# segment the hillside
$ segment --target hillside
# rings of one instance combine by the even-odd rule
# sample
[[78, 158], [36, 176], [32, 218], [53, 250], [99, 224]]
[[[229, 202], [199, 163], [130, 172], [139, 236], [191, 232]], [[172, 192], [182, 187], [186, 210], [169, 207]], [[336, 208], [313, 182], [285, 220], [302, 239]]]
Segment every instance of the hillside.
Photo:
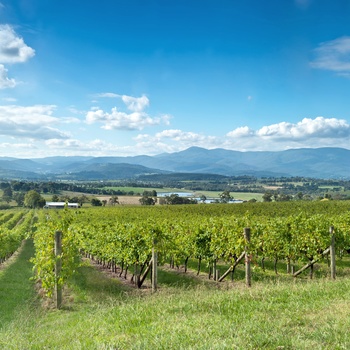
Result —
[[350, 150], [339, 148], [315, 148], [293, 149], [275, 152], [243, 152], [220, 149], [207, 149], [196, 147], [192, 147], [181, 152], [169, 153], [163, 153], [155, 156], [113, 157], [51, 157], [36, 159], [20, 159], [0, 157], [0, 177], [6, 179], [53, 179], [86, 180], [135, 178], [141, 175], [151, 174], [178, 173], [190, 173], [213, 174], [228, 176], [251, 175], [259, 177], [287, 177], [296, 176], [320, 178], [350, 178]]

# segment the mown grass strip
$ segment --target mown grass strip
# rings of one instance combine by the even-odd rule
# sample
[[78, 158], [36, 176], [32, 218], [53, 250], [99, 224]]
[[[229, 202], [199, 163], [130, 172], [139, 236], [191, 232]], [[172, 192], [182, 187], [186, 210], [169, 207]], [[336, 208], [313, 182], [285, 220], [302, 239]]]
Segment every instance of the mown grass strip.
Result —
[[15, 318], [17, 311], [22, 309], [26, 305], [33, 302], [35, 298], [35, 294], [33, 286], [33, 282], [29, 281], [32, 274], [32, 265], [29, 260], [34, 254], [34, 248], [32, 240], [25, 240], [16, 256], [8, 264], [8, 266], [3, 266], [0, 272], [0, 327]]

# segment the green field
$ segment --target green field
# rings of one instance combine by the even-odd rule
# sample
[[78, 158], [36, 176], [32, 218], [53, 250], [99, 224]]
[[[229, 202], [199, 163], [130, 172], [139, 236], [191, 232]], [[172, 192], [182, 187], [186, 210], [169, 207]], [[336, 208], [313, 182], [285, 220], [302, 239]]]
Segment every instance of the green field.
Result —
[[[165, 188], [160, 188], [130, 187], [106, 187], [106, 189], [119, 190], [127, 192], [132, 192], [141, 194], [145, 191], [150, 191], [154, 190], [158, 193], [177, 192], [192, 192], [194, 197], [199, 197], [204, 194], [207, 198], [219, 198], [222, 191], [192, 191], [184, 189], [175, 188], [171, 188], [163, 187]], [[231, 196], [236, 199], [247, 200], [254, 198], [259, 201], [263, 201], [262, 200], [263, 193], [236, 192], [230, 192]]]

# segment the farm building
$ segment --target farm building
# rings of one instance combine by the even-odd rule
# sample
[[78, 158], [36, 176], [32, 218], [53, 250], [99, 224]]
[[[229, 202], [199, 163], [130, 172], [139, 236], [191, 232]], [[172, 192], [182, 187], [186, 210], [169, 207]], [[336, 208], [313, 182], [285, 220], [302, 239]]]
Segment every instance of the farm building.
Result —
[[79, 208], [79, 204], [78, 203], [74, 203], [58, 202], [46, 202], [46, 206], [45, 204], [44, 209], [63, 209], [67, 204], [68, 208]]

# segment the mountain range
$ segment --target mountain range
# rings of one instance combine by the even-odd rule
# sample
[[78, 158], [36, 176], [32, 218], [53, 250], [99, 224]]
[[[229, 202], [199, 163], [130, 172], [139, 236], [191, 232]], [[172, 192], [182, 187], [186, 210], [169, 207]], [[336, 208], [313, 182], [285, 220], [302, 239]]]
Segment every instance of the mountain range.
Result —
[[350, 150], [341, 148], [313, 148], [293, 149], [282, 151], [264, 151], [244, 152], [221, 149], [208, 149], [196, 147], [192, 147], [183, 151], [172, 153], [164, 153], [154, 156], [102, 157], [91, 157], [87, 156], [53, 157], [25, 159], [6, 157], [0, 157], [0, 179], [54, 180], [62, 179], [73, 180], [112, 180], [136, 178], [141, 175], [153, 174], [184, 173], [215, 174], [229, 176], [249, 175], [259, 177], [286, 177], [297, 176], [313, 178], [337, 178], [350, 179]]

